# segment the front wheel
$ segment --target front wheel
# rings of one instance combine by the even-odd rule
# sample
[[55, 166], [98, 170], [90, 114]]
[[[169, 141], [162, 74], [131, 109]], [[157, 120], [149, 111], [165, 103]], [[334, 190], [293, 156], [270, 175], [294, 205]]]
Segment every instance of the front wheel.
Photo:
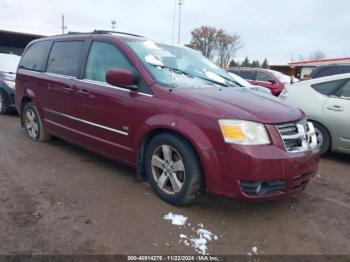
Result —
[[165, 133], [153, 138], [148, 145], [146, 150], [145, 163], [148, 180], [156, 194], [162, 199], [167, 202], [174, 205], [182, 205], [187, 204], [194, 200], [200, 193], [202, 188], [202, 174], [199, 162], [196, 153], [190, 144], [182, 138], [176, 135]]
[[0, 114], [7, 114], [12, 111], [11, 110], [9, 106], [9, 102], [8, 98], [4, 92], [5, 91], [0, 90]]
[[322, 125], [315, 122], [313, 122], [313, 123], [315, 130], [317, 139], [317, 143], [320, 148], [320, 152], [322, 156], [323, 155], [327, 154], [330, 150], [331, 142], [331, 138], [329, 133], [327, 129], [323, 126]]

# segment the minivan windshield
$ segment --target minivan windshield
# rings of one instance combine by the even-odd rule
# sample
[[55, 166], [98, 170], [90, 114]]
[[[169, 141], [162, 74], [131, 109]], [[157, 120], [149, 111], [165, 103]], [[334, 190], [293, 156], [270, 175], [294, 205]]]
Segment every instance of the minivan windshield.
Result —
[[234, 79], [225, 71], [195, 50], [185, 47], [180, 47], [157, 43], [149, 40], [136, 40], [125, 40], [129, 46], [141, 60], [145, 66], [151, 73], [156, 80], [158, 82], [164, 85], [186, 88], [216, 86], [218, 85], [227, 87], [236, 86]]

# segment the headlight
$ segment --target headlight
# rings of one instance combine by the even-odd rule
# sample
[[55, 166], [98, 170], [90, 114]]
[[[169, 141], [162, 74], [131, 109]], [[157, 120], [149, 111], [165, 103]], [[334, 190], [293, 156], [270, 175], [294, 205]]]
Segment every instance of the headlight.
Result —
[[12, 89], [15, 89], [15, 82], [13, 81], [4, 80], [4, 83], [9, 87]]
[[219, 120], [219, 124], [225, 141], [227, 143], [232, 143], [246, 145], [261, 145], [270, 144], [270, 140], [264, 125], [263, 124], [249, 121], [239, 120]]

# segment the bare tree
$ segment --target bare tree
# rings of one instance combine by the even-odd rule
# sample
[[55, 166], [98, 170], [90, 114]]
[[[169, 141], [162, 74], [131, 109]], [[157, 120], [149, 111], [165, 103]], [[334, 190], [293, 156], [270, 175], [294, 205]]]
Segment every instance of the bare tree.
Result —
[[309, 57], [310, 60], [314, 61], [318, 61], [324, 59], [326, 56], [324, 52], [320, 51], [316, 51], [312, 53], [311, 53]]
[[222, 67], [227, 67], [231, 59], [237, 50], [242, 47], [242, 46], [239, 34], [228, 35], [225, 31], [221, 29], [217, 29], [213, 27], [204, 26], [195, 29], [191, 32], [192, 36], [191, 43], [186, 46], [198, 50], [205, 56], [211, 59], [216, 60], [218, 64]]
[[202, 26], [202, 27], [195, 29], [191, 32], [192, 38], [190, 44], [188, 45], [187, 46], [200, 51], [205, 56], [209, 58], [212, 58], [214, 50], [216, 49], [217, 41], [217, 29], [213, 27], [206, 26]]
[[240, 42], [240, 37], [238, 34], [230, 35], [221, 29], [217, 32], [217, 62], [220, 67], [226, 68], [229, 64], [230, 61], [234, 55], [236, 51], [242, 47], [241, 40]]

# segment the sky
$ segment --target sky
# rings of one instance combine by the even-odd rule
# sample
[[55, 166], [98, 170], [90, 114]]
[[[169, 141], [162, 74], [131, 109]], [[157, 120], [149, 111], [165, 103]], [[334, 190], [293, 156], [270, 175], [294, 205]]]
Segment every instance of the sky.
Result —
[[[235, 59], [242, 60], [247, 56], [251, 59], [262, 59], [267, 58], [271, 64], [285, 63], [292, 60], [296, 61], [301, 55], [305, 57], [316, 51], [321, 51], [325, 53], [327, 58], [350, 57], [350, 13], [350, 0], [295, 0], [289, 1], [279, 0], [183, 0], [181, 26], [181, 45], [190, 43], [192, 29], [205, 25], [223, 29], [229, 34], [240, 34], [243, 46], [235, 55]], [[111, 30], [111, 21], [116, 19], [116, 30], [144, 35], [156, 41], [171, 43], [172, 39], [175, 0], [55, 0], [0, 0], [0, 29], [5, 30], [53, 35], [61, 33], [61, 14], [65, 15], [67, 31], [77, 31], [85, 32], [97, 29]], [[178, 5], [176, 10], [175, 41], [177, 43], [178, 11]]]

